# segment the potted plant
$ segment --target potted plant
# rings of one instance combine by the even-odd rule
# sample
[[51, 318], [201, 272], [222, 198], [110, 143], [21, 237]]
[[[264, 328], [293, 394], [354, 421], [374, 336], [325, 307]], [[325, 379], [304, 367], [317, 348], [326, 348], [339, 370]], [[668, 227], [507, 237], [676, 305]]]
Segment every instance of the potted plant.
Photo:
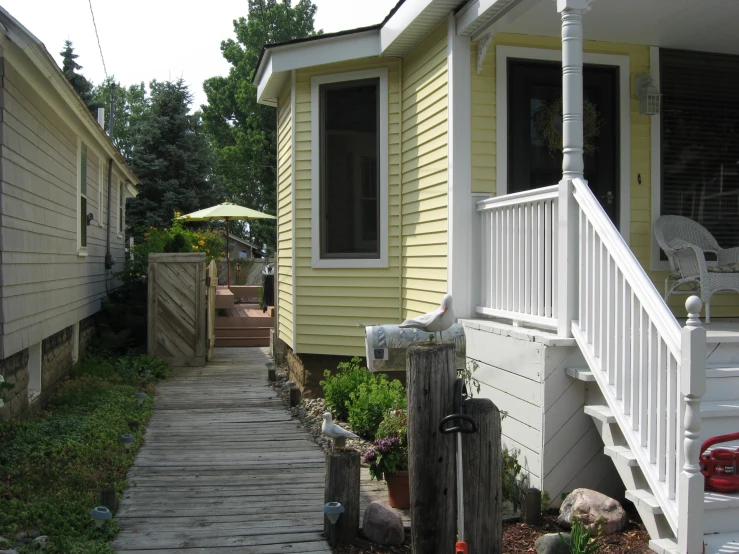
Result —
[[389, 503], [392, 507], [400, 509], [409, 509], [410, 503], [408, 472], [407, 415], [404, 410], [392, 409], [385, 417], [379, 427], [376, 435], [377, 439], [373, 444], [373, 448], [364, 455], [363, 460], [369, 467], [371, 477], [378, 480], [384, 479], [387, 483]]

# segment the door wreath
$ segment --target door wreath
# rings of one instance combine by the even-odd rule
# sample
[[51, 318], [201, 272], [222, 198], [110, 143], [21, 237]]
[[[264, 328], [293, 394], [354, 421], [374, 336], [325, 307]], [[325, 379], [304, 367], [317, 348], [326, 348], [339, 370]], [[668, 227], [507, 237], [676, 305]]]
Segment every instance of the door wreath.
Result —
[[[562, 123], [563, 117], [563, 102], [561, 98], [547, 102], [534, 113], [533, 119], [536, 130], [542, 138], [552, 154], [562, 153], [563, 149]], [[605, 121], [598, 111], [595, 104], [586, 99], [583, 104], [584, 123], [584, 153], [589, 154], [597, 150], [596, 141], [601, 129], [605, 125]]]

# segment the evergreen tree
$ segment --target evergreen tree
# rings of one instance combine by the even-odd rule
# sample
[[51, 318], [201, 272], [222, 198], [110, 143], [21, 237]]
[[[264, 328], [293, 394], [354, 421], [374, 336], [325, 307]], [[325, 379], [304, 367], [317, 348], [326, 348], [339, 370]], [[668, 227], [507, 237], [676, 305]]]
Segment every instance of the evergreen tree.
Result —
[[60, 53], [63, 59], [62, 70], [67, 79], [94, 116], [97, 117], [97, 108], [103, 106], [93, 100], [93, 85], [80, 73], [77, 72], [83, 68], [75, 61], [79, 56], [75, 54], [73, 45], [70, 40], [66, 40], [64, 48]]
[[[274, 108], [259, 105], [256, 100], [256, 87], [251, 80], [264, 44], [280, 42], [313, 35], [316, 6], [309, 0], [299, 0], [293, 8], [290, 0], [248, 0], [248, 17], [234, 21], [235, 40], [229, 39], [222, 42], [221, 49], [224, 57], [232, 66], [227, 77], [214, 77], [205, 81], [204, 86], [209, 105], [202, 106], [204, 126], [210, 137], [216, 160], [216, 172], [221, 176], [231, 198], [236, 203], [271, 214], [276, 214], [276, 118]], [[266, 245], [269, 252], [274, 252], [276, 241], [275, 221], [251, 222], [245, 237], [259, 245]]]
[[199, 113], [189, 114], [192, 97], [184, 81], [180, 79], [173, 82], [151, 82], [144, 114], [131, 125], [131, 142], [130, 165], [140, 180], [139, 195], [127, 202], [127, 222], [135, 230], [150, 226], [161, 227], [170, 225], [175, 212], [188, 213], [223, 201], [223, 195], [212, 172], [212, 158], [208, 141], [203, 129]]

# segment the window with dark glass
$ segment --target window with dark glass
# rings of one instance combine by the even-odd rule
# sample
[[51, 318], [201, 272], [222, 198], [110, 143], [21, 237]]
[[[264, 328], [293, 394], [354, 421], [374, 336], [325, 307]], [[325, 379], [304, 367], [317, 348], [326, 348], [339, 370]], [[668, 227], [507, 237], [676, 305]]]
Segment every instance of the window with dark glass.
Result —
[[380, 218], [379, 171], [379, 79], [364, 80], [320, 85], [320, 206], [321, 258], [380, 258], [379, 222]]
[[660, 87], [662, 95], [661, 119], [662, 123], [661, 143], [662, 169], [661, 214], [685, 216], [702, 224], [712, 233], [722, 247], [727, 248], [739, 245], [739, 57], [734, 56], [662, 49], [660, 53]]

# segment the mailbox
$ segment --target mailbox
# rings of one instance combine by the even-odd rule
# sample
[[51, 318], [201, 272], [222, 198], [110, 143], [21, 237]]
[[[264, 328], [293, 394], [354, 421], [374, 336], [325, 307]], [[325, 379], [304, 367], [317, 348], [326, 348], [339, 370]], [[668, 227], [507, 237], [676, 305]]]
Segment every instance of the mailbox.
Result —
[[[410, 345], [423, 342], [429, 342], [429, 337], [435, 333], [409, 328], [402, 328], [398, 324], [393, 325], [365, 326], [367, 366], [372, 371], [406, 371], [406, 352]], [[442, 342], [453, 342], [455, 347], [456, 370], [465, 369], [466, 357], [466, 343], [463, 325], [456, 323], [441, 334]]]

